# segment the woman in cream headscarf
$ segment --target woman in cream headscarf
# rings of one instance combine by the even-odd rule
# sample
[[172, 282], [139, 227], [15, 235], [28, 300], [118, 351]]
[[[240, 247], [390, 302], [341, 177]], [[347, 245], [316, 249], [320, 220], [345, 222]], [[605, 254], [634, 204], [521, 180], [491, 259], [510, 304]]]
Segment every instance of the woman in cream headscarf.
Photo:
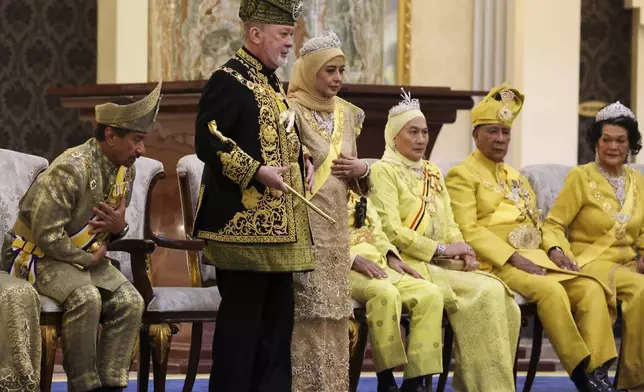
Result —
[[373, 184], [372, 199], [382, 220], [382, 227], [392, 244], [398, 248], [404, 261], [441, 289], [444, 299], [444, 307], [456, 337], [456, 368], [453, 379], [453, 387], [458, 391], [481, 392], [494, 391], [498, 392], [515, 391], [513, 367], [520, 326], [520, 311], [511, 293], [502, 282], [492, 276], [478, 272], [462, 272], [476, 270], [479, 264], [471, 247], [465, 243], [452, 214], [449, 197], [441, 171], [436, 165], [423, 159], [428, 142], [428, 127], [418, 101], [403, 93], [404, 101], [391, 109], [385, 131], [386, 149], [382, 159], [372, 166], [371, 177]]
[[348, 188], [366, 188], [368, 166], [357, 158], [356, 138], [360, 132], [364, 115], [362, 110], [335, 96], [341, 87], [346, 58], [340, 48], [340, 41], [334, 33], [325, 36], [313, 38], [303, 46], [300, 57], [296, 62], [288, 90], [289, 103], [295, 111], [297, 124], [305, 150], [315, 166], [313, 187], [307, 195], [316, 206], [335, 220], [335, 225], [313, 212], [308, 212], [316, 257], [316, 268], [314, 272], [295, 277], [295, 323], [292, 346], [293, 391], [308, 392], [316, 391], [337, 392], [348, 391], [349, 335], [349, 318], [352, 312], [348, 279], [351, 264], [349, 253], [347, 218]]

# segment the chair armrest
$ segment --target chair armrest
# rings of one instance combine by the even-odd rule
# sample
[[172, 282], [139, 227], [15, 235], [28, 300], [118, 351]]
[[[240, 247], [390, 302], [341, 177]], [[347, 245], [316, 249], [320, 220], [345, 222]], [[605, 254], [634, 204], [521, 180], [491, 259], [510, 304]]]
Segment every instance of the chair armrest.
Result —
[[131, 266], [134, 286], [143, 298], [146, 306], [151, 302], [154, 297], [151, 280], [148, 271], [147, 255], [151, 254], [155, 249], [156, 245], [153, 241], [146, 239], [122, 239], [109, 244], [108, 251], [120, 251], [130, 253]]
[[150, 238], [157, 246], [170, 249], [182, 250], [191, 251], [202, 251], [205, 244], [203, 240], [199, 239], [173, 239], [152, 234]]
[[154, 251], [156, 246], [154, 241], [141, 239], [122, 239], [108, 244], [108, 251], [118, 251], [130, 253], [137, 253], [150, 254]]

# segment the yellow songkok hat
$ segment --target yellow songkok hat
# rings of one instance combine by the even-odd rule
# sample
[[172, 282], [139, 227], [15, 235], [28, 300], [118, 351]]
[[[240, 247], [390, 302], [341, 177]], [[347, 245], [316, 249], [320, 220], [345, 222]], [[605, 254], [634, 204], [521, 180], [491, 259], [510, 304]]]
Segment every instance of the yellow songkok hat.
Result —
[[111, 102], [95, 106], [95, 118], [97, 123], [126, 130], [147, 133], [152, 127], [157, 115], [161, 98], [161, 91], [162, 81], [160, 81], [153, 91], [141, 100], [125, 105], [120, 105]]
[[514, 120], [521, 111], [524, 100], [524, 95], [516, 89], [509, 88], [509, 84], [507, 82], [492, 89], [486, 97], [477, 105], [472, 109], [471, 116], [473, 125], [476, 126], [486, 124], [502, 124], [511, 127]]
[[293, 26], [301, 15], [303, 7], [302, 0], [241, 0], [239, 12], [239, 16], [242, 21], [252, 21], [265, 24], [284, 25], [289, 25]]

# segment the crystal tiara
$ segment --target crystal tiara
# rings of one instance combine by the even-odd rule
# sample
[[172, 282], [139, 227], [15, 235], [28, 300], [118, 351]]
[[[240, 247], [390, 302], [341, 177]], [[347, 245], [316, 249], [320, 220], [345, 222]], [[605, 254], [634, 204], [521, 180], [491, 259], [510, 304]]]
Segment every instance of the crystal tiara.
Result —
[[608, 120], [616, 119], [622, 117], [627, 117], [636, 120], [635, 116], [631, 110], [618, 101], [608, 105], [603, 108], [596, 114], [595, 121], [598, 122]]
[[393, 116], [412, 110], [420, 110], [420, 104], [418, 98], [411, 98], [411, 92], [405, 92], [404, 88], [400, 87], [402, 92], [401, 96], [403, 100], [389, 110], [389, 116]]
[[334, 32], [330, 31], [327, 35], [315, 37], [309, 40], [304, 44], [300, 50], [300, 56], [304, 56], [310, 53], [322, 50], [333, 48], [341, 48], [341, 42], [338, 36]]

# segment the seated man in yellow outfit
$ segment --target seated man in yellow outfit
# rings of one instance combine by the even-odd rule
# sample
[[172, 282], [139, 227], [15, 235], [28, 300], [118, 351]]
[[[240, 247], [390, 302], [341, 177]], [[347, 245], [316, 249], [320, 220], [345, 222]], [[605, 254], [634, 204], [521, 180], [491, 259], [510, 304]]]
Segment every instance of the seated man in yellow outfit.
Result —
[[[2, 268], [16, 277], [28, 280], [40, 294], [51, 298], [63, 307], [62, 330], [63, 367], [67, 376], [68, 392], [105, 392], [122, 391], [128, 384], [128, 374], [144, 308], [143, 299], [126, 277], [106, 258], [107, 244], [125, 236], [129, 227], [125, 219], [125, 210], [130, 201], [136, 173], [134, 165], [136, 159], [145, 153], [144, 139], [154, 123], [159, 106], [161, 87], [161, 82], [151, 93], [140, 101], [125, 104], [107, 103], [96, 106], [96, 135], [83, 144], [66, 150], [38, 177], [20, 201], [18, 217], [12, 229], [5, 234], [2, 252]], [[99, 322], [102, 329], [98, 340]]]
[[454, 215], [466, 242], [472, 246], [482, 264], [482, 269], [496, 274], [510, 287], [537, 305], [538, 315], [556, 352], [579, 391], [615, 391], [605, 376], [605, 369], [616, 359], [616, 350], [613, 341], [611, 313], [605, 302], [610, 291], [595, 279], [579, 273], [575, 265], [561, 258], [561, 252], [551, 251], [549, 256], [542, 248], [541, 218], [536, 207], [536, 198], [527, 180], [516, 170], [503, 162], [509, 146], [512, 123], [522, 108], [524, 97], [520, 92], [504, 84], [493, 89], [484, 100], [472, 110], [473, 134], [477, 149], [449, 172], [446, 182]]
[[[378, 379], [378, 392], [399, 392], [392, 370], [401, 365], [406, 364], [403, 383], [400, 392], [416, 392], [425, 390], [422, 384], [425, 375], [442, 373], [441, 326], [443, 311], [443, 298], [437, 286], [424, 279], [419, 273], [402, 261], [396, 247], [391, 244], [382, 230], [378, 212], [367, 198], [350, 191], [348, 206], [348, 219], [350, 235], [350, 252], [353, 263], [350, 278], [352, 298], [357, 301], [366, 304], [369, 335], [371, 340], [372, 353]], [[411, 314], [411, 323], [406, 352], [401, 336], [400, 323], [403, 304]]]

